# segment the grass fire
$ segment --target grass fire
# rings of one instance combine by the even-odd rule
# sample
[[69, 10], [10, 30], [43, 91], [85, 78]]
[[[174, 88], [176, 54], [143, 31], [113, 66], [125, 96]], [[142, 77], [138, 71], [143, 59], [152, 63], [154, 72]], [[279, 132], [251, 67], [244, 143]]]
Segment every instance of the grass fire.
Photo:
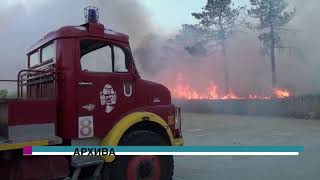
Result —
[[244, 96], [238, 95], [236, 91], [234, 90], [230, 90], [229, 93], [224, 93], [220, 87], [213, 81], [208, 82], [208, 84], [207, 88], [201, 89], [195, 87], [191, 85], [184, 80], [183, 74], [179, 73], [178, 73], [174, 84], [172, 85], [167, 85], [172, 93], [173, 98], [177, 99], [190, 100], [216, 100], [249, 99], [268, 99], [277, 98], [281, 99], [288, 98], [293, 95], [292, 94], [289, 90], [282, 88], [275, 88], [271, 90], [269, 95], [267, 96], [259, 94], [253, 94], [249, 92], [248, 95]]

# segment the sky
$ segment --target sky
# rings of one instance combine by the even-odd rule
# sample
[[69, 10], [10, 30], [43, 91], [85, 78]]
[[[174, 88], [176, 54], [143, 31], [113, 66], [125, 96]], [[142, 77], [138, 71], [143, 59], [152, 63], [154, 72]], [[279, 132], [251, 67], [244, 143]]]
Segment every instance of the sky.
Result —
[[[189, 24], [196, 23], [196, 21], [191, 14], [193, 12], [200, 12], [202, 7], [204, 7], [207, 1], [208, 0], [136, 0], [144, 7], [151, 19], [151, 22], [153, 26], [162, 30], [168, 33], [174, 32], [181, 28], [181, 24]], [[41, 4], [47, 1], [53, 1], [51, 0], [44, 0], [46, 1], [40, 0], [1, 0], [2, 1], [0, 4], [1, 5], [0, 10], [6, 9], [11, 6], [22, 5], [25, 9], [27, 11], [33, 7]], [[246, 0], [235, 0], [236, 5], [241, 5], [245, 4]], [[95, 4], [96, 0], [85, 0], [88, 4], [92, 3]], [[119, 1], [124, 1], [122, 0], [116, 0]]]
[[204, 5], [205, 5], [207, 0], [174, 0], [176, 1], [168, 0], [139, 0], [146, 8], [151, 16], [152, 22], [156, 22], [153, 25], [161, 27], [163, 29], [168, 32], [169, 31], [173, 31], [181, 27], [181, 24], [188, 23], [195, 23], [196, 21], [191, 15], [192, 12], [199, 12]]
[[[191, 14], [193, 12], [201, 12], [201, 8], [205, 6], [207, 0], [138, 0], [144, 6], [145, 6], [151, 17], [152, 21], [155, 26], [160, 28], [168, 33], [175, 31], [181, 28], [181, 24], [187, 24], [196, 23], [196, 21]], [[245, 0], [237, 0], [236, 5], [241, 5], [245, 4]]]

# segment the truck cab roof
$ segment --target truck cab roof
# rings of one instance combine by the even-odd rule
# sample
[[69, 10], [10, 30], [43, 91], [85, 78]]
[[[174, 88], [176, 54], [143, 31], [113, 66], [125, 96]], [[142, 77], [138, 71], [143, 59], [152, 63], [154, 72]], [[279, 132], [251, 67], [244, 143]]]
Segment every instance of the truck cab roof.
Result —
[[50, 32], [41, 39], [30, 48], [27, 54], [29, 55], [31, 53], [39, 48], [56, 39], [67, 38], [89, 37], [93, 37], [102, 38], [128, 43], [129, 39], [129, 36], [109, 29], [105, 29], [104, 25], [99, 23], [88, 23], [78, 26], [65, 26], [55, 31]]

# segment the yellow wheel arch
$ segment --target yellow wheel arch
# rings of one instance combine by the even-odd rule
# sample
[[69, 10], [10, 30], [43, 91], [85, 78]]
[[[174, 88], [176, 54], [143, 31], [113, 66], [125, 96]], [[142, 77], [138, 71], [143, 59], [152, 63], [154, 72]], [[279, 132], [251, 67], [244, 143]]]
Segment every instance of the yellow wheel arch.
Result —
[[[153, 113], [149, 112], [135, 112], [130, 114], [129, 114], [122, 118], [111, 130], [108, 134], [101, 142], [101, 146], [117, 146], [120, 140], [127, 130], [134, 125], [140, 122], [145, 121], [146, 118], [148, 118], [148, 121], [154, 122], [162, 126], [166, 131], [170, 140], [172, 146], [173, 145], [175, 144], [174, 139], [172, 132], [168, 126], [168, 124], [159, 116]], [[111, 162], [116, 158], [113, 156], [102, 156], [103, 159], [107, 162]]]

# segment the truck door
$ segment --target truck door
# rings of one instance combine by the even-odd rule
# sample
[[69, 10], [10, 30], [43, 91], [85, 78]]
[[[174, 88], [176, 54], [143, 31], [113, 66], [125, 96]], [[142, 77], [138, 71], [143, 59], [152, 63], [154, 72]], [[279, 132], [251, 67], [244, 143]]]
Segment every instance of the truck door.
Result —
[[134, 90], [133, 77], [128, 68], [130, 63], [131, 56], [129, 51], [125, 47], [115, 43], [112, 43], [97, 39], [79, 39], [78, 43], [79, 45], [78, 52], [80, 65], [77, 82], [78, 110], [78, 137], [80, 138], [105, 136], [107, 131], [114, 125], [115, 121], [119, 119], [121, 115], [133, 108], [134, 96]]

